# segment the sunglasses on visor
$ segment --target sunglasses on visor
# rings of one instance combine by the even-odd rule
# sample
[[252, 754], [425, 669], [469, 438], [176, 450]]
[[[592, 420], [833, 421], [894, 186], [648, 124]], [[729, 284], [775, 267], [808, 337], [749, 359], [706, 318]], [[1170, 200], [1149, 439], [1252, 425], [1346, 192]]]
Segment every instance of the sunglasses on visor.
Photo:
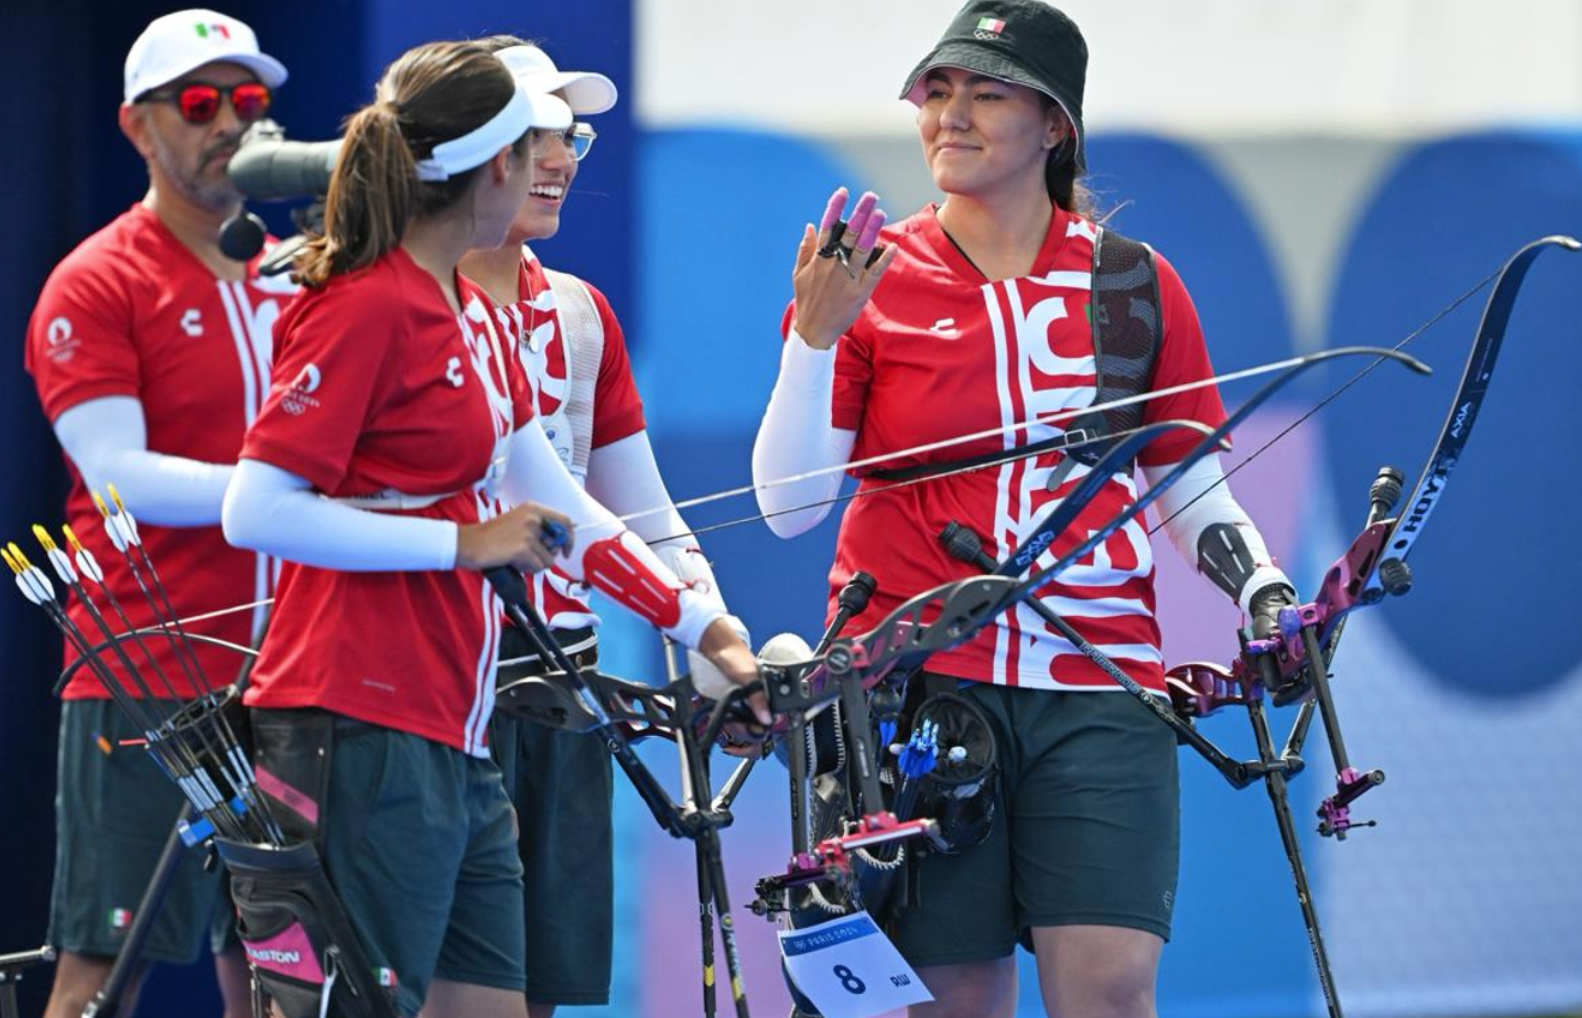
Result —
[[266, 115], [272, 103], [272, 93], [268, 85], [254, 81], [222, 86], [199, 82], [190, 83], [174, 89], [149, 92], [138, 98], [137, 102], [173, 102], [184, 121], [193, 124], [205, 124], [214, 120], [219, 112], [222, 100], [228, 98], [239, 121], [246, 122], [256, 121]]

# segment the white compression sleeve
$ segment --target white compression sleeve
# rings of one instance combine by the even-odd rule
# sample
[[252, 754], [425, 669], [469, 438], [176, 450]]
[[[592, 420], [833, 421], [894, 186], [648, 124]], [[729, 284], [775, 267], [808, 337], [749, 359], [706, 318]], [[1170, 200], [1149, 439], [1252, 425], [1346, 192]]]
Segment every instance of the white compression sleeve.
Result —
[[175, 527], [210, 526], [219, 523], [223, 496], [234, 469], [230, 464], [211, 463], [149, 450], [145, 415], [140, 400], [126, 396], [112, 396], [88, 400], [62, 412], [53, 423], [55, 434], [90, 490], [103, 492], [107, 484], [113, 484], [139, 522]]
[[[835, 348], [825, 351], [811, 349], [794, 330], [783, 343], [780, 374], [771, 396], [755, 442], [752, 464], [755, 485], [847, 462], [855, 443], [855, 431], [835, 428], [830, 420], [836, 355]], [[836, 472], [757, 492], [759, 510], [768, 515], [767, 524], [778, 537], [791, 538], [812, 529], [829, 514], [831, 506], [826, 502], [838, 493], [842, 475]]]
[[[693, 591], [722, 613], [728, 611], [710, 563], [673, 503], [661, 475], [645, 430], [590, 451], [587, 489], [601, 504], [621, 515], [641, 514], [628, 521], [632, 531], [647, 542], [658, 557]], [[705, 657], [688, 649], [688, 671], [697, 690], [708, 699], [721, 699], [731, 691], [731, 683]], [[744, 642], [750, 642], [750, 634], [743, 623], [733, 615], [724, 616]]]
[[513, 504], [531, 501], [567, 514], [575, 527], [574, 549], [561, 568], [575, 579], [585, 580], [584, 557], [592, 545], [614, 538], [664, 585], [679, 592], [680, 620], [664, 632], [692, 649], [697, 647], [708, 624], [725, 615], [724, 607], [685, 587], [674, 573], [634, 535], [626, 538], [627, 528], [577, 483], [561, 461], [536, 418], [512, 435], [503, 491]]
[[244, 459], [238, 464], [224, 500], [222, 518], [225, 536], [231, 544], [312, 566], [353, 572], [447, 570], [455, 567], [458, 526], [448, 521], [364, 510], [332, 501], [316, 493], [306, 479], [262, 461]]
[[[1254, 593], [1272, 583], [1282, 583], [1295, 589], [1285, 573], [1275, 565], [1259, 531], [1235, 498], [1224, 478], [1223, 468], [1218, 454], [1211, 454], [1198, 461], [1169, 489], [1161, 495], [1156, 504], [1167, 535], [1180, 554], [1195, 570], [1199, 568], [1199, 542], [1206, 528], [1221, 524], [1236, 527], [1253, 559], [1255, 569], [1242, 585], [1236, 599], [1243, 612], [1249, 614], [1249, 602]], [[1176, 464], [1143, 467], [1143, 474], [1151, 487], [1172, 470]]]
[[590, 450], [587, 487], [590, 495], [614, 513], [626, 516], [639, 513], [627, 524], [678, 577], [704, 596], [714, 598], [723, 609], [724, 603], [711, 567], [698, 542], [675, 507], [662, 478], [646, 430]]

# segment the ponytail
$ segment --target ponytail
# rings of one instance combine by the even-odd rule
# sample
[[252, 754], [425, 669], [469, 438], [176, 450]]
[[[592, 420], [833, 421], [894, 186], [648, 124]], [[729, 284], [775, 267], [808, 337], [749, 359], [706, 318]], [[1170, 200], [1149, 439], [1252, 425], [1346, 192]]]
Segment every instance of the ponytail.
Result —
[[[417, 161], [430, 157], [436, 145], [461, 136], [485, 123], [510, 101], [517, 86], [508, 70], [490, 51], [469, 42], [435, 42], [408, 50], [388, 68], [376, 89], [376, 101], [351, 115], [326, 196], [323, 233], [310, 239], [294, 262], [297, 279], [306, 286], [324, 286], [332, 276], [367, 267], [397, 247], [414, 219], [448, 208], [466, 195], [481, 166], [434, 182], [419, 179]], [[518, 155], [526, 151], [529, 132], [524, 132], [515, 149]]]
[[415, 158], [400, 130], [397, 110], [391, 102], [375, 102], [351, 116], [329, 186], [324, 213], [324, 234], [309, 241], [295, 263], [299, 281], [309, 286], [323, 286], [331, 276], [368, 266], [398, 245], [417, 205], [418, 182]]

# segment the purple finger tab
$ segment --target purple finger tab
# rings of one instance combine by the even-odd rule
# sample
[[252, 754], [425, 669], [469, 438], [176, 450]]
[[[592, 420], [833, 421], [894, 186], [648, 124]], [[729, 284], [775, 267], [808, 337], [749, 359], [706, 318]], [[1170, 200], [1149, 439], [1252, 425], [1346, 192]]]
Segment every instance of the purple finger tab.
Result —
[[860, 237], [865, 229], [868, 220], [877, 205], [878, 197], [874, 192], [867, 191], [859, 198], [848, 221], [850, 231]]
[[871, 250], [877, 241], [881, 230], [887, 219], [887, 215], [882, 209], [874, 211], [863, 228], [858, 240], [857, 248], [863, 250]]
[[840, 187], [830, 197], [820, 223], [820, 232], [829, 231], [839, 220], [846, 203], [848, 193], [846, 187]]

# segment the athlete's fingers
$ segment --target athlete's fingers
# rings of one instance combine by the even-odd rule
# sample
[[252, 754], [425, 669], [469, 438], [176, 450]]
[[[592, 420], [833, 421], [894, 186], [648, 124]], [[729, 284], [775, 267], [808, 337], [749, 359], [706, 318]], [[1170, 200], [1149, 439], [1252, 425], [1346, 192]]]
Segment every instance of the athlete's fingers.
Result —
[[557, 552], [563, 556], [569, 557], [575, 546], [575, 525], [569, 515], [539, 505], [538, 511], [541, 518], [540, 529], [544, 536], [543, 542], [552, 552]]
[[540, 572], [553, 564], [553, 553], [539, 542], [528, 542], [523, 544], [509, 560], [507, 564], [523, 572], [532, 573]]
[[881, 231], [887, 220], [887, 213], [881, 209], [876, 209], [863, 229], [858, 242], [858, 248], [867, 251], [871, 251], [877, 241]]
[[813, 225], [809, 222], [805, 227], [803, 235], [797, 251], [794, 270], [794, 274], [799, 273], [806, 268], [813, 258], [817, 247], [817, 234]]
[[833, 193], [827, 203], [826, 208], [820, 221], [819, 232], [820, 243], [825, 243], [829, 240], [829, 236], [835, 225], [839, 221], [844, 210], [849, 193], [845, 186], [840, 186]]
[[843, 239], [843, 243], [850, 237], [850, 244], [846, 245], [849, 253], [853, 245], [857, 244], [877, 206], [878, 197], [873, 191], [866, 191], [859, 199], [850, 217]]
[[760, 724], [767, 728], [773, 725], [773, 718], [769, 708], [766, 693], [760, 690], [750, 695], [747, 702], [749, 707]]
[[866, 267], [871, 252], [877, 241], [888, 215], [881, 209], [877, 209], [870, 215], [857, 238], [856, 245], [850, 256], [855, 267]]
[[877, 258], [867, 269], [864, 278], [864, 285], [867, 294], [871, 294], [880, 279], [895, 259], [897, 252], [897, 247], [892, 244], [882, 249]]

